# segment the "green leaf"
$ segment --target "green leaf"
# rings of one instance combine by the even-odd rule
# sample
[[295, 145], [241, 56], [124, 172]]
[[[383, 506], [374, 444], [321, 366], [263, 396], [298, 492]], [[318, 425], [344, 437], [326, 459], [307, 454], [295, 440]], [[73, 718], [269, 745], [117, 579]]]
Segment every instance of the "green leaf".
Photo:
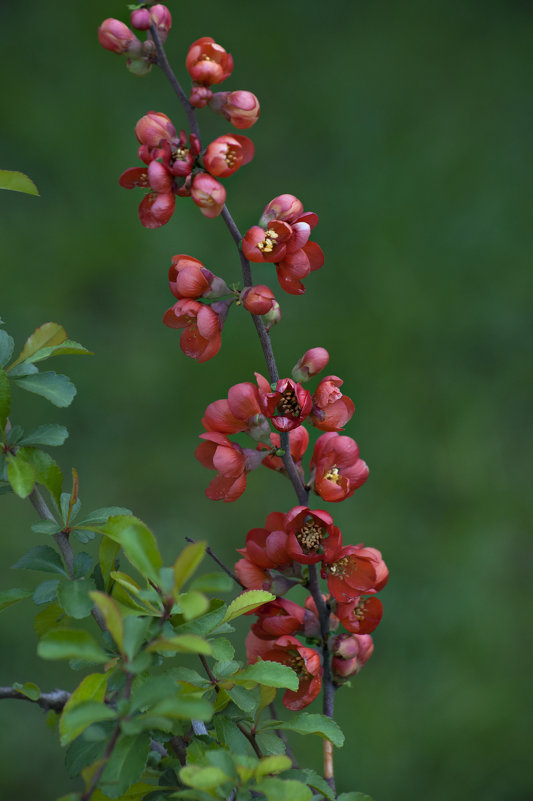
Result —
[[63, 474], [59, 467], [50, 455], [40, 450], [24, 449], [25, 457], [34, 467], [36, 472], [36, 479], [37, 483], [42, 484], [50, 493], [58, 505], [63, 481]]
[[192, 620], [199, 617], [205, 613], [209, 607], [209, 601], [204, 594], [193, 591], [192, 591], [178, 595], [178, 599], [180, 608], [186, 620]]
[[142, 521], [132, 515], [121, 515], [110, 518], [100, 531], [108, 537], [121, 545], [128, 560], [144, 577], [157, 583], [159, 578], [159, 571], [162, 565], [162, 561], [154, 535]]
[[242, 593], [229, 604], [222, 622], [228, 622], [241, 615], [275, 599], [275, 597], [272, 593], [262, 590], [250, 590]]
[[24, 193], [36, 196], [40, 196], [37, 188], [33, 181], [26, 175], [20, 171], [4, 170], [0, 170], [0, 189], [5, 189]]
[[21, 588], [14, 588], [9, 590], [0, 592], [0, 611], [1, 611], [18, 602], [32, 595], [32, 590]]
[[328, 801], [334, 801], [337, 797], [324, 779], [317, 773], [310, 769], [301, 769], [299, 770], [291, 770], [286, 773], [284, 777], [286, 779], [294, 779], [305, 782], [309, 786], [315, 790]]
[[106, 537], [102, 537], [100, 542], [98, 556], [100, 570], [103, 578], [105, 589], [110, 590], [112, 582], [110, 578], [110, 573], [114, 568], [117, 555], [120, 549], [120, 545]]
[[231, 777], [227, 775], [220, 768], [213, 766], [187, 765], [180, 770], [179, 775], [181, 780], [189, 786], [199, 790], [206, 790], [213, 789], [226, 782], [232, 781]]
[[38, 585], [33, 592], [33, 600], [36, 605], [41, 605], [45, 603], [49, 603], [56, 600], [57, 596], [57, 590], [59, 583], [59, 579], [54, 579], [50, 580], [47, 580]]
[[172, 637], [163, 637], [159, 638], [150, 644], [146, 650], [149, 652], [173, 652], [194, 653], [206, 655], [211, 655], [212, 651], [210, 643], [201, 637], [193, 634], [185, 634]]
[[93, 558], [87, 552], [79, 552], [75, 558], [73, 569], [74, 574], [74, 578], [86, 578], [93, 568]]
[[43, 397], [56, 406], [61, 408], [68, 407], [71, 403], [75, 396], [77, 391], [74, 385], [67, 376], [50, 371], [46, 372], [14, 379], [18, 386], [28, 391]]
[[111, 798], [121, 797], [131, 785], [135, 783], [143, 774], [148, 756], [150, 745], [150, 732], [144, 732], [135, 736], [121, 735], [118, 740], [109, 760], [106, 765], [100, 781], [100, 787], [103, 793]]
[[78, 738], [68, 746], [65, 756], [65, 764], [69, 778], [74, 778], [78, 776], [84, 768], [98, 760], [102, 755], [106, 747], [106, 743], [88, 741], [84, 738]]
[[72, 340], [66, 339], [63, 343], [41, 348], [33, 355], [26, 360], [27, 363], [32, 363], [45, 360], [52, 356], [63, 355], [92, 355], [92, 352], [87, 349], [79, 343]]
[[287, 688], [296, 691], [299, 685], [299, 680], [297, 674], [288, 666], [277, 662], [267, 661], [259, 661], [233, 676], [235, 683], [244, 684], [252, 682], [278, 688]]
[[27, 682], [23, 684], [15, 683], [12, 685], [15, 690], [26, 697], [33, 701], [37, 701], [40, 697], [41, 693], [40, 688], [35, 683], [31, 682]]
[[130, 713], [133, 713], [146, 707], [150, 707], [162, 700], [177, 693], [177, 683], [167, 676], [155, 676], [144, 682], [139, 688], [135, 688], [132, 694], [130, 706]]
[[123, 646], [126, 657], [131, 661], [139, 650], [147, 637], [147, 633], [152, 621], [148, 618], [139, 618], [132, 615], [125, 616], [123, 624], [124, 632]]
[[90, 593], [90, 597], [104, 617], [106, 627], [110, 633], [121, 652], [124, 653], [124, 633], [123, 618], [117, 603], [109, 596], [102, 592], [94, 591]]
[[269, 756], [261, 759], [255, 771], [256, 778], [259, 780], [269, 774], [278, 773], [288, 770], [292, 767], [292, 761], [287, 755], [277, 755], [275, 756]]
[[12, 337], [4, 330], [0, 330], [0, 367], [4, 367], [9, 361], [12, 355], [14, 347], [14, 341]]
[[20, 445], [27, 446], [47, 446], [49, 447], [62, 445], [69, 435], [65, 426], [54, 424], [46, 424], [39, 427], [21, 439]]
[[68, 707], [69, 700], [64, 709], [60, 719], [60, 723], [61, 745], [66, 745], [70, 743], [91, 725], [97, 722], [116, 719], [118, 713], [105, 704], [90, 700], [78, 702], [72, 707]]
[[271, 704], [274, 700], [276, 696], [276, 688], [260, 685], [260, 694], [258, 707], [256, 716], [255, 723], [256, 728], [261, 715], [264, 709]]
[[257, 705], [257, 699], [252, 692], [242, 687], [235, 685], [232, 689], [228, 690], [231, 699], [235, 705], [250, 717], [253, 717], [255, 713]]
[[230, 592], [233, 588], [234, 584], [231, 578], [224, 573], [210, 573], [198, 577], [193, 580], [190, 586], [190, 590], [195, 590], [204, 593], [212, 594]]
[[26, 498], [32, 491], [35, 483], [36, 475], [36, 471], [32, 464], [28, 463], [21, 452], [17, 452], [17, 455], [8, 454], [8, 458], [7, 477], [14, 492], [21, 498]]
[[40, 611], [36, 616], [34, 620], [34, 630], [37, 636], [41, 637], [47, 632], [60, 626], [67, 626], [70, 620], [58, 603], [52, 603]]
[[232, 753], [245, 755], [253, 753], [250, 744], [247, 739], [242, 733], [234, 721], [229, 719], [225, 715], [217, 714], [214, 718], [214, 723], [217, 739], [221, 744], [225, 744]]
[[48, 520], [41, 520], [31, 525], [31, 530], [36, 533], [47, 535], [53, 535], [60, 532], [62, 530], [62, 526], [60, 525], [54, 520], [46, 519]]
[[89, 529], [91, 525], [100, 526], [108, 521], [109, 517], [120, 515], [131, 515], [131, 511], [123, 507], [113, 506], [98, 509], [93, 511], [85, 518], [77, 524], [76, 528], [85, 527]]
[[259, 791], [265, 794], [267, 801], [312, 801], [313, 794], [307, 785], [301, 782], [292, 780], [285, 780], [277, 778], [267, 778], [258, 784], [254, 789]]
[[3, 369], [0, 369], [0, 429], [3, 431], [5, 427], [7, 418], [10, 411], [10, 390], [9, 381]]
[[358, 792], [347, 792], [342, 794], [338, 796], [337, 801], [374, 801], [369, 795]]
[[75, 619], [82, 619], [89, 616], [92, 610], [93, 604], [90, 596], [95, 588], [95, 582], [91, 579], [82, 578], [70, 581], [59, 586], [57, 595], [59, 603], [68, 615]]
[[227, 661], [232, 660], [235, 654], [235, 649], [228, 639], [220, 637], [209, 641], [212, 649], [212, 656], [217, 661]]
[[271, 721], [261, 728], [273, 727], [293, 731], [300, 734], [316, 734], [329, 740], [337, 747], [342, 747], [344, 743], [344, 736], [340, 728], [336, 722], [330, 718], [324, 715], [301, 712], [291, 717], [289, 721], [281, 722], [275, 722]]
[[[226, 611], [226, 606], [223, 601], [216, 599], [212, 599], [210, 603], [210, 610], [200, 617], [189, 623], [183, 623], [175, 630], [179, 629], [179, 633], [189, 632], [198, 634], [204, 636], [219, 628]], [[176, 626], [176, 620], [172, 617], [172, 623]]]
[[265, 755], [276, 755], [285, 753], [285, 745], [279, 737], [273, 733], [265, 731], [261, 731], [256, 733], [256, 742], [261, 751]]
[[206, 542], [198, 542], [187, 545], [178, 557], [173, 567], [174, 573], [174, 584], [173, 589], [174, 597], [177, 598], [179, 592], [184, 584], [194, 573], [201, 562], [205, 554], [206, 546]]
[[94, 637], [86, 631], [64, 628], [49, 630], [41, 639], [38, 645], [37, 652], [42, 659], [77, 659], [89, 662], [102, 663], [107, 662], [110, 657], [98, 644]]
[[24, 569], [55, 573], [68, 577], [68, 574], [64, 568], [60, 556], [52, 547], [45, 545], [41, 545], [33, 548], [18, 560], [12, 567], [14, 569]]
[[62, 326], [52, 322], [48, 322], [43, 324], [33, 332], [27, 340], [21, 352], [14, 363], [8, 368], [11, 369], [20, 363], [30, 358], [42, 348], [54, 346], [62, 344], [67, 338], [66, 332]]
[[155, 704], [151, 709], [149, 714], [152, 716], [159, 716], [171, 719], [182, 719], [189, 720], [192, 718], [204, 721], [210, 720], [213, 714], [213, 705], [205, 699], [191, 696], [179, 695], [174, 694], [174, 696], [167, 697]]

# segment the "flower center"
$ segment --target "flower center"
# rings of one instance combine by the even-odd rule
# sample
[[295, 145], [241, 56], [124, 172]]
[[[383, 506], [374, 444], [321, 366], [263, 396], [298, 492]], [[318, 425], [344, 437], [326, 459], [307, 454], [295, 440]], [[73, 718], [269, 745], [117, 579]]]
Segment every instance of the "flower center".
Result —
[[237, 152], [236, 148], [229, 146], [226, 152], [225, 156], [225, 160], [228, 167], [231, 168], [234, 166], [237, 160]]
[[293, 388], [289, 386], [284, 391], [277, 406], [277, 412], [283, 415], [288, 415], [297, 420], [300, 416], [302, 411], [295, 392]]
[[335, 577], [342, 578], [348, 571], [349, 558], [350, 557], [346, 556], [335, 562], [331, 563], [325, 565], [326, 572]]
[[334, 465], [328, 471], [325, 475], [324, 478], [333, 482], [338, 485], [341, 478], [338, 467]]
[[289, 665], [296, 673], [300, 678], [305, 677], [310, 675], [305, 666], [305, 661], [298, 652], [292, 654], [290, 658]]
[[365, 618], [365, 608], [368, 602], [367, 599], [361, 599], [353, 610], [352, 614], [359, 622]]
[[318, 551], [325, 532], [325, 529], [320, 526], [313, 520], [308, 520], [300, 530], [294, 533], [304, 552]]
[[278, 234], [272, 229], [268, 229], [265, 233], [265, 237], [262, 242], [259, 242], [257, 246], [261, 252], [266, 253], [272, 252], [276, 242], [274, 241], [278, 238]]
[[189, 149], [181, 146], [178, 146], [178, 147], [173, 153], [174, 160], [185, 160], [189, 155]]

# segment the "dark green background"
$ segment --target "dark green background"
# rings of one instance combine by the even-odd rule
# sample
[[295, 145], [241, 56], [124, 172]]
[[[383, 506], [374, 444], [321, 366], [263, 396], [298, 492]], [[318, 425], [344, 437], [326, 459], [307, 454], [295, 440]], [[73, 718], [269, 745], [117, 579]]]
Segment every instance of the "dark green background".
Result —
[[[531, 63], [533, 8], [530, 2], [271, 1], [267, 4], [206, 0], [198, 4], [170, 2], [175, 24], [167, 51], [181, 79], [186, 48], [197, 36], [212, 35], [234, 55], [236, 68], [226, 87], [252, 89], [262, 101], [262, 119], [249, 133], [258, 149], [253, 163], [226, 182], [229, 206], [242, 229], [254, 223], [266, 202], [279, 193], [292, 192], [321, 217], [314, 236], [326, 253], [326, 265], [308, 279], [304, 298], [277, 293], [285, 317], [272, 336], [282, 375], [309, 346], [324, 345], [357, 410], [345, 433], [356, 438], [371, 469], [370, 480], [351, 500], [330, 508], [347, 541], [380, 547], [392, 572], [373, 658], [359, 677], [338, 695], [338, 718], [349, 742], [336, 758], [339, 789], [363, 789], [378, 801], [525, 801], [531, 797], [530, 751], [531, 613], [526, 585], [531, 583], [529, 476], [531, 444]], [[29, 1], [2, 7], [1, 167], [25, 171], [38, 183], [41, 198], [2, 192], [0, 313], [20, 346], [34, 326], [53, 319], [96, 353], [91, 359], [57, 359], [56, 368], [73, 376], [80, 391], [71, 409], [59, 411], [37, 397], [17, 395], [13, 422], [26, 425], [57, 421], [68, 425], [72, 435], [57, 457], [66, 472], [77, 466], [85, 509], [114, 504], [132, 507], [156, 532], [168, 563], [188, 536], [205, 537], [229, 561], [250, 527], [260, 526], [269, 511], [294, 505], [289, 483], [267, 470], [251, 475], [245, 496], [230, 506], [206, 501], [203, 492], [211, 476], [193, 458], [204, 407], [264, 366], [252, 326], [243, 311], [232, 310], [218, 357], [202, 366], [183, 357], [176, 334], [161, 324], [162, 313], [173, 302], [165, 276], [173, 253], [193, 254], [230, 282], [240, 280], [236, 253], [221, 221], [205, 219], [190, 201], [179, 201], [173, 220], [160, 231], [143, 230], [136, 216], [141, 194], [120, 189], [116, 178], [126, 167], [137, 166], [134, 124], [149, 108], [166, 112], [180, 128], [185, 117], [158, 70], [140, 80], [127, 73], [122, 59], [98, 47], [95, 30], [105, 16], [126, 17], [119, 2], [66, 3]], [[69, 789], [59, 748], [40, 711], [31, 705], [5, 700], [0, 708], [0, 783], [5, 801], [53, 800]], [[79, 682], [64, 666], [36, 660], [30, 601], [3, 614], [0, 684], [34, 679], [45, 689]], [[14, 575], [8, 567], [41, 538], [28, 530], [35, 517], [29, 503], [1, 497], [2, 588], [38, 582], [34, 574]], [[205, 141], [230, 129], [207, 110], [199, 116]], [[297, 748], [308, 764], [318, 764], [320, 744], [301, 738]], [[259, 266], [255, 278], [278, 288], [271, 266]]]

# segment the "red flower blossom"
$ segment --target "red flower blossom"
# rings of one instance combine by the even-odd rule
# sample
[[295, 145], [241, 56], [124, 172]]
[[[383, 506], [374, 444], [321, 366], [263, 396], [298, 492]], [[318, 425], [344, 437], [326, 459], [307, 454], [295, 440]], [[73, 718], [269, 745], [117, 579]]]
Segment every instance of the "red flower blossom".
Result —
[[312, 398], [313, 407], [309, 417], [315, 427], [323, 431], [340, 431], [351, 418], [355, 410], [354, 404], [350, 398], [342, 394], [339, 388], [344, 382], [336, 376], [327, 376], [321, 380]]
[[323, 510], [311, 510], [305, 506], [293, 507], [287, 514], [285, 521], [285, 527], [288, 534], [287, 550], [291, 558], [297, 562], [307, 564], [314, 564], [322, 560], [324, 556], [324, 548], [337, 551], [343, 545], [340, 531], [333, 523], [331, 515]]
[[218, 475], [211, 481], [205, 492], [210, 499], [231, 502], [240, 497], [246, 488], [246, 472], [247, 459], [244, 450], [237, 444], [232, 442], [225, 436], [216, 432], [209, 432], [199, 436], [204, 440], [196, 449], [195, 456], [205, 468], [219, 471]]
[[291, 374], [295, 381], [304, 382], [320, 372], [329, 363], [329, 352], [324, 348], [320, 347], [316, 347], [308, 350], [299, 360], [294, 367]]
[[227, 399], [218, 400], [209, 404], [202, 419], [202, 423], [207, 431], [216, 431], [227, 434], [246, 431], [256, 439], [261, 439], [270, 432], [270, 428], [261, 412], [259, 401], [259, 393], [256, 386], [248, 382], [242, 382], [230, 388]]
[[186, 67], [193, 81], [198, 84], [206, 86], [220, 83], [231, 75], [233, 68], [233, 57], [210, 37], [201, 37], [190, 46], [186, 59]]
[[[321, 687], [322, 668], [320, 662], [320, 656], [315, 650], [302, 645], [297, 638], [291, 635], [285, 635], [280, 637], [272, 643], [262, 641], [251, 632], [246, 639], [246, 643], [248, 662], [253, 663], [260, 657], [267, 661], [276, 661], [289, 666], [297, 673], [299, 680], [299, 686], [297, 691], [287, 690], [283, 697], [283, 703], [286, 708], [292, 711], [298, 711], [309, 705], [319, 694]], [[266, 645], [271, 645], [267, 650]]]
[[250, 162], [254, 154], [254, 145], [250, 139], [241, 135], [225, 135], [219, 137], [209, 144], [204, 155], [204, 164], [209, 173], [214, 176], [221, 177], [226, 177], [231, 175], [237, 171], [240, 167]]
[[281, 598], [277, 599], [260, 607], [252, 612], [258, 615], [258, 621], [252, 625], [252, 631], [258, 638], [266, 640], [272, 640], [287, 634], [292, 634], [303, 629], [303, 625], [305, 613], [305, 609], [296, 603], [287, 599]]
[[251, 92], [244, 90], [238, 90], [231, 92], [225, 92], [215, 93], [210, 101], [210, 106], [213, 111], [221, 114], [233, 125], [239, 129], [246, 129], [255, 124], [259, 117], [260, 111], [260, 104], [256, 96]]
[[268, 382], [262, 375], [255, 373], [259, 389], [259, 400], [263, 414], [270, 419], [277, 430], [286, 432], [294, 429], [301, 425], [311, 410], [312, 402], [310, 393], [299, 384], [288, 378], [279, 380], [276, 385], [276, 389], [272, 391]]
[[285, 514], [278, 512], [272, 512], [267, 517], [264, 528], [255, 528], [250, 530], [246, 536], [245, 548], [237, 550], [247, 559], [259, 567], [267, 569], [276, 568], [284, 569], [289, 566], [292, 560], [287, 551], [287, 543], [288, 535], [284, 528], [285, 520]]
[[266, 262], [275, 263], [281, 260], [284, 256], [287, 250], [286, 244], [291, 237], [292, 233], [292, 227], [286, 223], [279, 221], [275, 221], [266, 230], [259, 226], [252, 226], [246, 233], [242, 241], [242, 246], [243, 252], [247, 259], [256, 263]]
[[339, 634], [333, 640], [331, 644], [333, 654], [332, 663], [332, 670], [335, 677], [341, 681], [358, 672], [366, 663], [372, 654], [374, 647], [372, 639], [368, 634], [356, 635], [358, 634]]
[[331, 431], [320, 436], [316, 442], [311, 462], [314, 491], [324, 500], [332, 502], [339, 502], [351, 496], [355, 490], [364, 484], [368, 477], [369, 471], [366, 463], [359, 458], [359, 449], [356, 442], [350, 438]]
[[191, 299], [184, 299], [179, 301], [166, 312], [163, 318], [164, 324], [171, 328], [184, 329], [180, 339], [180, 347], [185, 354], [201, 363], [213, 358], [218, 352], [221, 346], [220, 322], [219, 317], [211, 307]]
[[[307, 430], [304, 426], [301, 426], [289, 432], [289, 437], [290, 451], [294, 462], [300, 473], [302, 473], [301, 462], [309, 443], [309, 435]], [[263, 465], [279, 472], [284, 472], [285, 468], [281, 457], [274, 455], [268, 455], [263, 460]], [[280, 449], [280, 435], [273, 432], [270, 436], [271, 445], [273, 449]], [[267, 447], [263, 443], [259, 443], [258, 449], [264, 449]]]
[[226, 189], [216, 179], [206, 172], [196, 173], [192, 181], [191, 188], [191, 195], [193, 200], [199, 207], [203, 215], [209, 218], [214, 218], [220, 214], [224, 206], [226, 198]]
[[383, 609], [381, 601], [375, 596], [364, 598], [358, 596], [348, 603], [337, 603], [337, 614], [342, 625], [350, 632], [360, 634], [369, 634], [376, 629], [380, 622], [383, 614]]
[[354, 546], [350, 545], [325, 554], [322, 569], [322, 576], [327, 579], [328, 587], [334, 598], [342, 604], [350, 603], [362, 593], [375, 593], [382, 589], [388, 581], [389, 572], [378, 549], [361, 545]]
[[173, 256], [169, 272], [169, 286], [171, 291], [178, 299], [206, 297], [213, 298], [229, 293], [229, 289], [223, 279], [216, 276], [199, 261], [193, 257], [183, 254]]
[[135, 127], [135, 134], [140, 144], [150, 147], [159, 147], [162, 141], [170, 142], [176, 139], [176, 130], [168, 116], [161, 112], [150, 111], [139, 120]]

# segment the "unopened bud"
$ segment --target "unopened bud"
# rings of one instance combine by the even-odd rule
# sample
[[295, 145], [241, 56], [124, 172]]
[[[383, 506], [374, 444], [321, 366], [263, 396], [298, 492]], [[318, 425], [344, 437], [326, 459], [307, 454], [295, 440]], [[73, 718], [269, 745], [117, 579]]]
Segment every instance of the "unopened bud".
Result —
[[169, 10], [165, 5], [157, 4], [150, 7], [150, 16], [151, 22], [155, 25], [162, 43], [166, 42], [172, 23], [172, 18]]
[[151, 22], [150, 17], [150, 11], [146, 8], [137, 8], [132, 11], [130, 17], [130, 23], [132, 27], [138, 30], [148, 30], [150, 26]]
[[278, 302], [274, 300], [272, 306], [270, 310], [267, 314], [263, 315], [263, 320], [268, 332], [275, 325], [281, 321], [282, 314], [281, 309]]
[[140, 42], [132, 31], [122, 21], [112, 18], [105, 19], [98, 29], [98, 39], [101, 46], [110, 51], [119, 54], [123, 54], [129, 52], [131, 45], [135, 42]]
[[214, 218], [220, 214], [224, 206], [226, 198], [226, 190], [218, 181], [206, 172], [196, 173], [192, 181], [191, 188], [191, 196], [196, 205], [198, 205], [204, 215], [209, 218]]
[[251, 313], [257, 315], [264, 315], [268, 313], [272, 307], [275, 297], [273, 292], [268, 286], [262, 285], [258, 285], [251, 287], [246, 287], [241, 294], [240, 298], [245, 308]]
[[231, 92], [227, 92], [215, 93], [209, 105], [215, 113], [220, 113], [233, 125], [239, 129], [245, 129], [250, 127], [255, 124], [259, 116], [260, 110], [260, 104], [257, 98], [253, 93], [243, 90], [239, 90]]
[[203, 86], [193, 86], [189, 100], [192, 106], [196, 108], [203, 108], [210, 102], [213, 97], [213, 93], [211, 89], [207, 87]]
[[318, 373], [329, 363], [329, 352], [324, 348], [318, 346], [307, 351], [300, 359], [294, 367], [291, 374], [294, 380], [300, 382], [305, 382]]
[[127, 60], [126, 66], [129, 72], [139, 77], [142, 77], [150, 72], [152, 67], [152, 62], [144, 58], [131, 58]]

